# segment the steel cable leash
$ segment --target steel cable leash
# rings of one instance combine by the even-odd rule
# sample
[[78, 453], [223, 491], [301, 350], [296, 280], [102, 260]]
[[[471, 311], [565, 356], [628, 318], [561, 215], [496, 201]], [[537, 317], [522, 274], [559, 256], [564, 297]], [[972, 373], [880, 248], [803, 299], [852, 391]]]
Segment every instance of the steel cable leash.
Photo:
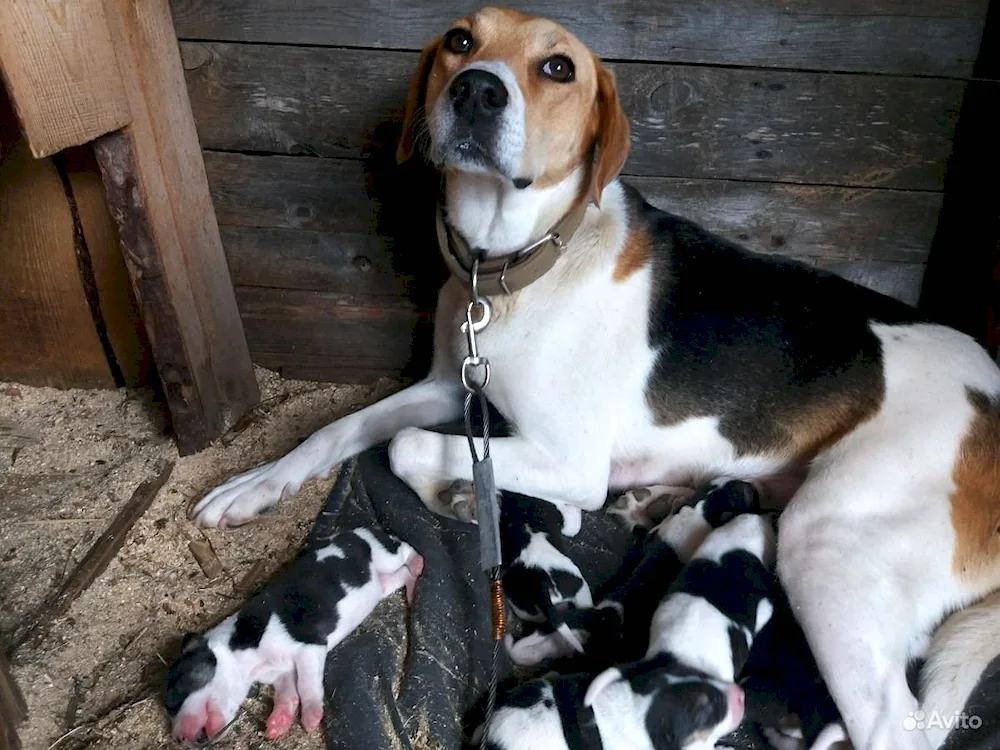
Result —
[[[486, 709], [480, 746], [485, 749], [487, 728], [492, 718], [496, 702], [499, 673], [500, 644], [504, 636], [506, 615], [501, 579], [502, 563], [499, 523], [499, 508], [489, 444], [490, 431], [488, 405], [484, 390], [489, 383], [491, 372], [488, 359], [479, 355], [475, 335], [484, 330], [491, 320], [492, 311], [488, 298], [480, 296], [477, 290], [479, 258], [473, 264], [470, 282], [470, 299], [461, 331], [466, 334], [468, 354], [462, 362], [461, 379], [467, 392], [464, 404], [464, 421], [473, 467], [473, 484], [480, 541], [481, 568], [489, 578], [493, 649], [493, 654]], [[478, 400], [483, 426], [483, 456], [479, 457], [476, 447], [472, 424], [472, 410], [474, 398]], [[472, 377], [472, 370], [480, 367], [484, 370], [481, 384]], [[473, 317], [478, 310], [478, 321]]]

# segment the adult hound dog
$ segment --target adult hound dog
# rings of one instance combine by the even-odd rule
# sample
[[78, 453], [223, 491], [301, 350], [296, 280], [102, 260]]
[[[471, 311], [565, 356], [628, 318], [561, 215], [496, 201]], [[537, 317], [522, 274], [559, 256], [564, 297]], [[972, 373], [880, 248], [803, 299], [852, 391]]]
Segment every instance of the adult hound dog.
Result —
[[[943, 738], [910, 728], [918, 703], [906, 685], [904, 666], [946, 614], [977, 602], [1000, 586], [1000, 371], [982, 348], [960, 332], [919, 320], [913, 309], [840, 279], [779, 258], [755, 255], [651, 205], [617, 178], [629, 152], [629, 128], [610, 71], [573, 35], [552, 21], [489, 7], [459, 20], [424, 50], [410, 88], [400, 160], [422, 150], [443, 174], [441, 238], [454, 273], [439, 295], [432, 371], [427, 379], [322, 429], [281, 459], [234, 477], [205, 496], [192, 511], [201, 526], [234, 526], [248, 521], [311, 478], [328, 475], [344, 458], [391, 437], [391, 466], [434, 512], [453, 516], [470, 498], [454, 481], [472, 479], [467, 440], [423, 429], [461, 416], [464, 391], [459, 378], [469, 286], [461, 280], [473, 251], [491, 268], [492, 320], [477, 338], [493, 369], [486, 393], [517, 433], [491, 441], [497, 487], [549, 500], [563, 509], [569, 534], [579, 525], [579, 512], [600, 510], [610, 490], [652, 484], [682, 485], [722, 476], [752, 481], [787, 503], [779, 530], [778, 572], [858, 750], [925, 750]], [[947, 715], [960, 709], [987, 662], [1000, 651], [1000, 601], [994, 597], [951, 618], [930, 645], [923, 708]]]

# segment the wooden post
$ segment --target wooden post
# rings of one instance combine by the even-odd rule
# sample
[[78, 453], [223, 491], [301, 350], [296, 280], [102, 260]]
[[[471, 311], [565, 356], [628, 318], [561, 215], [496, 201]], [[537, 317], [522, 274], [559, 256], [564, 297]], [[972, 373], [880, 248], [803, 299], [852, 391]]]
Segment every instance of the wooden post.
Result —
[[119, 230], [124, 254], [162, 383], [163, 381], [181, 455], [201, 450], [260, 399], [214, 212], [167, 0], [102, 0], [132, 117], [128, 127], [96, 140], [95, 147], [111, 209]]
[[131, 116], [100, 0], [4, 0], [0, 5], [0, 65], [32, 153], [36, 157], [47, 156], [70, 146], [79, 145], [127, 124]]

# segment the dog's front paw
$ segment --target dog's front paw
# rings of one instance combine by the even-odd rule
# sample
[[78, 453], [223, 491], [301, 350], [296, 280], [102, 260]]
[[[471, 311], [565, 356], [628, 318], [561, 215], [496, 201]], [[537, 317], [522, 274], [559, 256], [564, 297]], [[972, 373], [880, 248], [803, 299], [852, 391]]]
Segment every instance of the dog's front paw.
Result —
[[245, 524], [286, 496], [297, 492], [301, 483], [286, 474], [280, 462], [276, 461], [250, 470], [231, 478], [204, 496], [192, 509], [191, 516], [197, 525], [204, 527], [233, 527]]
[[444, 446], [439, 434], [416, 428], [408, 428], [399, 432], [389, 445], [390, 466], [393, 473], [409, 485], [429, 510], [441, 516], [465, 522], [474, 522], [476, 517], [474, 490], [470, 481], [442, 478], [440, 466], [447, 462], [442, 454]]
[[648, 529], [655, 526], [672, 513], [692, 496], [693, 492], [692, 488], [660, 485], [632, 489], [619, 497], [607, 510], [609, 514], [615, 516], [628, 531], [638, 527]]

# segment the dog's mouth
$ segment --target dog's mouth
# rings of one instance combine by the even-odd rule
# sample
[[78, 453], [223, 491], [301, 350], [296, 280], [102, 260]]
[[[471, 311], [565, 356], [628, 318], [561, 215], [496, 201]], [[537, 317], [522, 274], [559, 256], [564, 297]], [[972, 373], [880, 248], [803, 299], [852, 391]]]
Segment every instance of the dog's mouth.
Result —
[[472, 133], [466, 132], [456, 134], [449, 142], [444, 150], [442, 162], [444, 166], [471, 167], [478, 168], [477, 172], [484, 168], [494, 171], [503, 175], [503, 172], [494, 154], [494, 148], [484, 143]]

